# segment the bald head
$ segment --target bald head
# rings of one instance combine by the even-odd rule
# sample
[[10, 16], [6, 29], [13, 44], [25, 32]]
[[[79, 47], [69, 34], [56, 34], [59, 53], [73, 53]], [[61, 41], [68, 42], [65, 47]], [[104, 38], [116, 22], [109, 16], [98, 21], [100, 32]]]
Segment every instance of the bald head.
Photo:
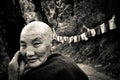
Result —
[[26, 57], [26, 61], [29, 66], [33, 68], [34, 67], [36, 67], [40, 65], [46, 61], [48, 56], [49, 56], [50, 53], [51, 55], [52, 39], [52, 31], [50, 27], [45, 23], [38, 21], [34, 21], [26, 25], [23, 29], [21, 33], [20, 40], [20, 53]]
[[34, 21], [28, 24], [23, 28], [21, 33], [21, 37], [23, 36], [27, 36], [31, 35], [29, 36], [33, 35], [34, 37], [34, 34], [39, 34], [44, 36], [48, 38], [47, 39], [53, 40], [52, 39], [52, 34], [53, 34], [51, 29], [46, 23], [39, 21]]

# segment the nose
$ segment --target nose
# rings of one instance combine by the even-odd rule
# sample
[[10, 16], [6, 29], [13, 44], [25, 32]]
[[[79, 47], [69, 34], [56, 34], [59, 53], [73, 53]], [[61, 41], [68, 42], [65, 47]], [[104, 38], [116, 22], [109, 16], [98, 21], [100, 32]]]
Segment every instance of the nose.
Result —
[[33, 56], [34, 56], [34, 51], [26, 51], [26, 56], [30, 57]]

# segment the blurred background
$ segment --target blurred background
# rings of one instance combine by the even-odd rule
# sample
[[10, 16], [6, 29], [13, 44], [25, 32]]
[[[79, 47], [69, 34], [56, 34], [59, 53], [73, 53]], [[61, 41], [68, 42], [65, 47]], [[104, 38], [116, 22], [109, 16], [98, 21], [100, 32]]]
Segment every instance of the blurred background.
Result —
[[[4, 1], [0, 1], [0, 80], [7, 80], [7, 71], [8, 63], [19, 48], [19, 36], [22, 28], [28, 23], [35, 20], [43, 21], [49, 25], [53, 31], [54, 33], [53, 38], [54, 36], [53, 45], [53, 52], [58, 52], [64, 55], [72, 58], [78, 65], [83, 66], [80, 68], [83, 68], [88, 75], [90, 80], [114, 80], [120, 80], [120, 58], [120, 35], [119, 37], [120, 31], [120, 13], [119, 2], [115, 0], [2, 0]], [[95, 73], [99, 73], [95, 75], [94, 76]], [[95, 77], [90, 77], [93, 76]]]

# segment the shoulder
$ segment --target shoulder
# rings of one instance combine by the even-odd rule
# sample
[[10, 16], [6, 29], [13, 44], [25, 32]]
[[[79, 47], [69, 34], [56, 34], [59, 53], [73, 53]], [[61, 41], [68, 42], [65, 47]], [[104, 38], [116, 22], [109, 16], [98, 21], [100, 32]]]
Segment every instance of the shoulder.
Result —
[[53, 69], [58, 69], [60, 71], [64, 71], [73, 72], [81, 70], [75, 62], [70, 58], [60, 54], [52, 54], [48, 59], [48, 61], [46, 63], [51, 66], [55, 68]]
[[65, 64], [69, 65], [67, 64], [75, 64], [75, 62], [70, 58], [65, 56], [58, 53], [53, 53], [55, 54], [50, 55], [48, 58], [47, 62], [56, 63], [58, 63], [62, 65], [62, 64], [66, 65]]
[[86, 74], [82, 71], [72, 59], [63, 55], [59, 54], [53, 54], [55, 55], [59, 55], [55, 57], [51, 60], [53, 60], [52, 63], [54, 63], [54, 67], [56, 67], [54, 69], [58, 70], [56, 71], [56, 75], [59, 79], [56, 80], [88, 80], [88, 78]]

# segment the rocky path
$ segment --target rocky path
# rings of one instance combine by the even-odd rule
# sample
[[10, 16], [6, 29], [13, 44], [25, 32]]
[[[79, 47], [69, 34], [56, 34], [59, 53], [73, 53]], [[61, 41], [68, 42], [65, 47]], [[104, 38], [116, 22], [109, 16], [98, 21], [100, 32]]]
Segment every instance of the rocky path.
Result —
[[113, 79], [109, 76], [103, 73], [99, 72], [92, 67], [88, 65], [82, 64], [78, 64], [79, 67], [88, 75], [89, 79], [90, 80], [116, 80], [114, 79]]

